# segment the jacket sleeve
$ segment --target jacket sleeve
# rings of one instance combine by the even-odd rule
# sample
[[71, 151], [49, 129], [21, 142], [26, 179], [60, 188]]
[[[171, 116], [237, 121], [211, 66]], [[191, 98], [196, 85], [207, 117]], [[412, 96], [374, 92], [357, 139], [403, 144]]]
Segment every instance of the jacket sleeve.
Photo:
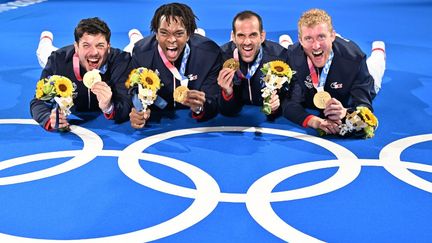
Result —
[[204, 115], [199, 117], [197, 120], [202, 121], [210, 119], [216, 116], [218, 112], [218, 100], [221, 93], [220, 88], [217, 82], [217, 78], [222, 66], [222, 56], [220, 50], [219, 53], [201, 87], [201, 91], [205, 92], [206, 100], [204, 106]]
[[241, 95], [240, 87], [235, 85], [232, 87], [234, 88], [233, 93], [230, 97], [227, 97], [221, 90], [218, 103], [219, 103], [219, 107], [220, 113], [226, 116], [233, 116], [239, 113], [241, 110], [243, 106], [240, 95]]
[[[53, 107], [44, 101], [40, 100], [39, 100], [34, 97], [30, 102], [30, 113], [33, 119], [37, 122], [45, 129], [45, 124], [49, 121], [50, 117], [51, 111]], [[40, 79], [44, 78], [54, 74], [55, 70], [56, 58], [55, 52], [49, 57], [46, 65], [43, 70]]]
[[292, 122], [302, 126], [304, 121], [310, 114], [304, 109], [303, 105], [305, 98], [305, 94], [302, 88], [297, 79], [293, 77], [290, 87], [288, 95], [283, 99], [282, 104], [282, 110], [283, 116]]
[[112, 98], [114, 106], [114, 119], [116, 123], [121, 123], [127, 121], [129, 118], [129, 113], [132, 106], [131, 97], [128, 93], [125, 83], [131, 70], [131, 59], [129, 53], [123, 52], [117, 55], [113, 62], [113, 66], [111, 78], [111, 87], [113, 94]]
[[372, 103], [372, 97], [371, 90], [374, 90], [374, 81], [368, 70], [366, 62], [366, 57], [361, 61], [357, 75], [354, 81], [350, 92], [352, 100], [353, 107], [345, 107], [348, 108], [354, 108], [358, 106], [363, 106], [368, 107], [373, 112]]

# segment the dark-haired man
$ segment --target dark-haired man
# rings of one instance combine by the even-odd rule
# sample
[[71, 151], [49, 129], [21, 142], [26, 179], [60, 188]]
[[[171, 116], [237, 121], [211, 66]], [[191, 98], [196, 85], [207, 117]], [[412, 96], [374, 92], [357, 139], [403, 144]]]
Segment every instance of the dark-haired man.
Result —
[[[111, 32], [107, 24], [98, 17], [80, 20], [74, 31], [75, 41], [74, 45], [70, 45], [57, 50], [51, 54], [46, 65], [41, 74], [41, 79], [54, 75], [59, 75], [67, 77], [76, 85], [75, 95], [73, 102], [72, 112], [102, 111], [107, 119], [113, 119], [118, 123], [126, 121], [131, 107], [131, 101], [124, 84], [130, 71], [130, 54], [110, 46], [110, 40]], [[53, 109], [52, 105], [47, 105], [44, 101], [34, 98], [30, 104], [30, 109], [32, 117], [42, 126], [47, 130], [61, 129], [69, 126], [68, 120], [64, 114]], [[96, 82], [90, 89], [83, 84], [82, 79], [85, 73], [98, 68], [103, 82]]]
[[[189, 6], [179, 3], [171, 3], [160, 6], [156, 11], [151, 21], [151, 30], [154, 34], [146, 37], [135, 44], [132, 56], [132, 68], [143, 67], [158, 71], [163, 86], [158, 92], [159, 99], [145, 111], [138, 111], [133, 107], [130, 116], [131, 126], [135, 128], [143, 128], [150, 116], [150, 111], [161, 114], [166, 111], [171, 112], [179, 108], [190, 108], [192, 118], [199, 120], [207, 120], [217, 115], [217, 97], [220, 91], [217, 82], [217, 76], [222, 64], [222, 58], [219, 46], [213, 41], [194, 32], [197, 27], [194, 13]], [[173, 100], [173, 91], [180, 86], [187, 86], [188, 90], [184, 100], [179, 103]]]
[[[266, 32], [264, 31], [261, 17], [257, 13], [250, 11], [244, 11], [237, 14], [232, 21], [232, 31], [231, 36], [232, 40], [221, 47], [223, 54], [223, 59], [226, 60], [233, 58], [240, 63], [240, 67], [237, 71], [229, 68], [224, 68], [219, 72], [218, 79], [218, 83], [222, 90], [222, 94], [219, 100], [219, 106], [221, 114], [231, 116], [239, 113], [244, 105], [252, 105], [263, 106], [262, 92], [263, 84], [260, 77], [264, 76], [260, 70], [265, 63], [276, 60], [280, 60], [286, 62], [287, 56], [287, 50], [279, 44], [266, 39]], [[272, 118], [278, 113], [280, 105], [279, 94], [273, 93], [270, 100], [271, 112]]]

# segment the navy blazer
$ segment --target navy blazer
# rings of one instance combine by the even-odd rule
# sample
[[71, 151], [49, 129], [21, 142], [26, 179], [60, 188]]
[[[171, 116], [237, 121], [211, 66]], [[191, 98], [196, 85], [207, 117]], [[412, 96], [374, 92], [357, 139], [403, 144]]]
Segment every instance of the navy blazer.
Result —
[[[265, 63], [276, 60], [280, 60], [286, 62], [288, 57], [287, 50], [279, 44], [269, 40], [265, 40], [262, 44], [263, 52], [263, 57], [255, 74], [251, 77], [249, 81], [247, 79], [241, 80], [236, 74], [233, 81], [237, 84], [233, 86], [234, 91], [233, 96], [230, 100], [225, 100], [221, 94], [219, 101], [219, 106], [221, 114], [231, 116], [239, 113], [245, 104], [250, 105], [263, 106], [263, 101], [261, 90], [263, 86], [261, 79], [263, 75], [261, 70], [260, 70]], [[236, 47], [232, 41], [221, 46], [224, 61], [233, 57], [233, 52]], [[249, 65], [253, 64], [246, 63], [240, 59], [240, 69], [244, 75], [247, 74]], [[252, 97], [249, 94], [249, 82], [250, 84]]]
[[[125, 82], [130, 72], [130, 54], [119, 49], [115, 48], [110, 48], [106, 63], [107, 69], [105, 73], [101, 74], [102, 80], [110, 86], [113, 94], [112, 99], [115, 111], [114, 118], [116, 123], [120, 123], [129, 119], [129, 113], [132, 107], [131, 98], [128, 94], [127, 90], [125, 86]], [[73, 70], [73, 58], [75, 50], [73, 45], [69, 45], [56, 51], [51, 54], [46, 65], [41, 74], [41, 79], [53, 75], [60, 75], [68, 77], [76, 86], [76, 95], [73, 100], [74, 105], [71, 109], [72, 113], [79, 112], [90, 112], [97, 111], [101, 112], [98, 105], [97, 97], [84, 85], [82, 81], [78, 81]], [[37, 121], [43, 128], [49, 120], [50, 113], [53, 107], [48, 105], [43, 101], [34, 98], [30, 103], [30, 109], [33, 119]], [[86, 72], [84, 68], [80, 66], [80, 74], [82, 78]]]
[[[368, 70], [366, 63], [366, 56], [354, 42], [344, 39], [336, 37], [332, 47], [334, 54], [333, 60], [328, 74], [324, 88], [332, 97], [340, 101], [345, 108], [354, 108], [358, 106], [365, 106], [372, 110], [372, 98], [375, 94], [374, 89], [374, 81]], [[317, 90], [313, 87], [306, 56], [299, 42], [288, 47], [289, 59], [289, 63], [292, 69], [296, 71], [291, 84], [289, 95], [283, 102], [283, 112], [284, 116], [295, 123], [302, 125], [305, 119], [310, 115], [306, 108], [320, 111], [323, 118], [322, 110], [319, 110], [313, 103], [313, 98]]]
[[[188, 86], [189, 89], [203, 91], [205, 94], [206, 101], [204, 105], [204, 115], [198, 120], [206, 120], [217, 115], [217, 101], [220, 91], [217, 81], [218, 74], [222, 65], [222, 58], [219, 46], [213, 41], [200, 35], [191, 34], [188, 43], [190, 47], [190, 54], [186, 65], [185, 76], [191, 75], [196, 76], [196, 80], [189, 81]], [[173, 95], [174, 88], [173, 75], [165, 65], [160, 56], [157, 47], [158, 43], [154, 34], [137, 42], [134, 47], [132, 57], [132, 68], [145, 67], [154, 71], [157, 70], [160, 74], [159, 76], [163, 85], [157, 94], [166, 101], [168, 105], [162, 110], [173, 110], [179, 108], [189, 108], [179, 103], [174, 102]], [[174, 64], [178, 70], [180, 68], [183, 52]], [[161, 110], [153, 104], [150, 109], [157, 112]], [[175, 87], [180, 86], [180, 81], [175, 78]]]

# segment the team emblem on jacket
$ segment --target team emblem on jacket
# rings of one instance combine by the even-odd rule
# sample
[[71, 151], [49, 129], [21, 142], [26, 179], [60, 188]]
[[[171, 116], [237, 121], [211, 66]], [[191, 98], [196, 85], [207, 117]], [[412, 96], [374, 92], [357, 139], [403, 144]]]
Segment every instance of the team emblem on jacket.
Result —
[[313, 85], [312, 80], [310, 75], [309, 74], [306, 78], [306, 80], [304, 82], [305, 86], [310, 89], [314, 88], [313, 87]]
[[197, 79], [197, 75], [190, 74], [187, 76], [189, 81], [192, 81]]
[[342, 83], [332, 82], [330, 86], [332, 89], [340, 89], [344, 86], [343, 85]]

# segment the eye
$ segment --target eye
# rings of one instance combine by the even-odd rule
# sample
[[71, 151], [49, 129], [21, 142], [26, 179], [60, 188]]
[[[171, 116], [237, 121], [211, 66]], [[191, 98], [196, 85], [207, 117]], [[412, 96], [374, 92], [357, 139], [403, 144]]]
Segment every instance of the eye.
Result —
[[302, 39], [306, 42], [311, 42], [312, 40], [313, 39], [309, 36], [307, 36]]
[[161, 31], [160, 29], [159, 34], [160, 35], [164, 37], [165, 37], [169, 34], [165, 31]]
[[176, 32], [175, 35], [176, 38], [182, 38], [185, 34], [185, 32], [183, 31], [179, 32]]

